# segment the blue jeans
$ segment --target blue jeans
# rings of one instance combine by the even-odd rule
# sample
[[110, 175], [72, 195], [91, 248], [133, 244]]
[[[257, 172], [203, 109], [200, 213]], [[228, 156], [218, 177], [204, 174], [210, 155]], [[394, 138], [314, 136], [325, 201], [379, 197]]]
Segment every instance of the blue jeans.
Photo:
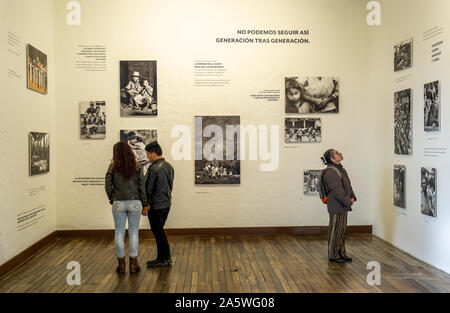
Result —
[[118, 258], [122, 258], [125, 256], [124, 251], [124, 247], [125, 225], [128, 216], [128, 226], [130, 257], [137, 257], [138, 253], [139, 239], [139, 227], [142, 210], [142, 203], [138, 200], [126, 200], [122, 201], [114, 201], [112, 208], [115, 226], [115, 246]]

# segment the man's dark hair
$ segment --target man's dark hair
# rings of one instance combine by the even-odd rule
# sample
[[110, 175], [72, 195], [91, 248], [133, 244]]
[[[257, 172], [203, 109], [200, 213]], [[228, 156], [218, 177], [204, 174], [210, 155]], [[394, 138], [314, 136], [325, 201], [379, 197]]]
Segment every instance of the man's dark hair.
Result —
[[162, 154], [162, 149], [158, 142], [152, 142], [148, 144], [145, 149], [146, 151], [151, 153], [155, 153], [159, 156], [163, 155]]

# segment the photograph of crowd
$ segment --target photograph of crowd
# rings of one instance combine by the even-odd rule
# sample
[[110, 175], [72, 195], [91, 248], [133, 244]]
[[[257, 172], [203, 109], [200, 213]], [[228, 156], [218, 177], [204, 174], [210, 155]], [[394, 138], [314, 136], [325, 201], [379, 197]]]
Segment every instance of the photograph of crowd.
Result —
[[339, 79], [335, 77], [285, 77], [285, 114], [327, 113], [339, 113]]
[[35, 48], [31, 45], [27, 44], [26, 48], [27, 56], [27, 88], [39, 92], [43, 94], [47, 94], [47, 85], [48, 87], [47, 75], [48, 71], [47, 66], [47, 55]]
[[81, 139], [104, 139], [106, 136], [106, 120], [105, 101], [85, 101], [79, 103], [80, 111], [80, 133]]
[[48, 133], [30, 132], [29, 135], [29, 175], [31, 176], [39, 174], [48, 173], [50, 170], [50, 150], [49, 137]]
[[408, 39], [403, 41], [394, 46], [394, 72], [395, 72], [410, 68], [412, 67], [412, 56], [413, 42], [412, 37]]
[[427, 215], [433, 217], [437, 217], [437, 197], [436, 168], [421, 168], [421, 210], [422, 214]]
[[195, 184], [240, 184], [240, 116], [195, 116]]
[[148, 159], [145, 148], [147, 144], [157, 141], [157, 130], [153, 129], [153, 130], [149, 129], [145, 130], [120, 130], [120, 140], [128, 143], [131, 147], [136, 156], [137, 161], [144, 170], [144, 173], [146, 173], [149, 166], [150, 166], [150, 162]]
[[407, 89], [394, 93], [394, 128], [395, 154], [402, 155], [412, 155], [412, 96], [411, 89]]
[[312, 142], [317, 143], [322, 141], [321, 133], [322, 129], [321, 122], [321, 118], [285, 118], [285, 143], [310, 143]]
[[401, 208], [406, 208], [405, 193], [405, 185], [406, 181], [405, 179], [406, 171], [406, 167], [401, 165], [395, 165], [394, 168], [394, 205]]
[[148, 116], [157, 115], [157, 66], [156, 61], [120, 61], [120, 84], [121, 106], [121, 117], [140, 116]]
[[435, 82], [428, 83], [424, 85], [424, 130], [428, 132], [429, 131], [440, 131], [440, 94], [439, 81], [433, 81]]
[[322, 171], [320, 170], [307, 170], [305, 171], [304, 172], [304, 194], [307, 195], [319, 195], [319, 187], [318, 185], [319, 181], [319, 177]]

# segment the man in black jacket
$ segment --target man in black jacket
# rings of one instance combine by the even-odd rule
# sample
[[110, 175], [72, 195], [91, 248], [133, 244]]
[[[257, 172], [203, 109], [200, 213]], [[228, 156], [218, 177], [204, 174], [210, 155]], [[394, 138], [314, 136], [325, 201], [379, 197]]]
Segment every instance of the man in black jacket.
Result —
[[152, 231], [156, 240], [157, 248], [157, 259], [147, 262], [147, 267], [157, 267], [168, 266], [172, 263], [170, 253], [170, 247], [164, 230], [164, 226], [170, 210], [171, 204], [171, 193], [173, 188], [174, 170], [170, 163], [163, 158], [161, 146], [156, 142], [152, 142], [146, 146], [147, 157], [152, 163], [148, 170], [146, 180], [146, 190], [149, 207], [143, 209], [143, 215], [147, 215], [148, 211], [148, 217]]

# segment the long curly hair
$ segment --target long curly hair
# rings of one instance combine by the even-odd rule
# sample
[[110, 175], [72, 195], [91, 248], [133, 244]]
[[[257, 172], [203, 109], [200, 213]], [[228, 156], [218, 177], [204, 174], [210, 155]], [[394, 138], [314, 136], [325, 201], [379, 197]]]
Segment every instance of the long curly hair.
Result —
[[137, 170], [137, 163], [135, 155], [128, 143], [121, 141], [114, 145], [113, 152], [112, 173], [120, 173], [127, 181], [131, 178], [136, 174]]

